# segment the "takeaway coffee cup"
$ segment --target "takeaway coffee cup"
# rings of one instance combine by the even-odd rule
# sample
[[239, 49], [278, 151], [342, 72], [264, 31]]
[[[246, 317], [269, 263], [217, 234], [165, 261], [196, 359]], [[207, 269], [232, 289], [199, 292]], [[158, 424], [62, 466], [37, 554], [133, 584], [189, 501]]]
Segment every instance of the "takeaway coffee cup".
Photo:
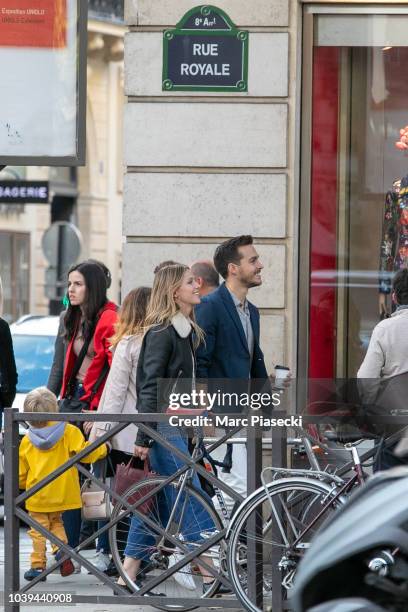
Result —
[[291, 369], [285, 366], [278, 365], [276, 366], [275, 367], [275, 387], [280, 388], [284, 388], [284, 381], [288, 375]]

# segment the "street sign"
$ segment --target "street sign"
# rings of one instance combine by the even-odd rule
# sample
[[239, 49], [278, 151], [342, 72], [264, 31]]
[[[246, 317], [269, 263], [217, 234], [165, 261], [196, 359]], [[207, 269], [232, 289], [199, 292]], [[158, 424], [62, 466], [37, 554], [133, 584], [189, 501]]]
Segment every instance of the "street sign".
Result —
[[53, 223], [45, 232], [42, 239], [42, 248], [46, 258], [52, 266], [56, 266], [58, 263], [67, 269], [77, 261], [81, 251], [82, 241], [82, 237], [77, 227], [71, 223], [62, 221]]
[[24, 204], [28, 203], [37, 204], [49, 204], [49, 182], [43, 181], [5, 180], [7, 181], [0, 181], [0, 203], [13, 204]]
[[225, 12], [213, 6], [198, 6], [186, 13], [174, 29], [163, 31], [163, 78], [162, 87], [163, 91], [219, 91], [246, 92], [248, 88], [248, 52], [249, 32], [244, 30], [238, 30]]

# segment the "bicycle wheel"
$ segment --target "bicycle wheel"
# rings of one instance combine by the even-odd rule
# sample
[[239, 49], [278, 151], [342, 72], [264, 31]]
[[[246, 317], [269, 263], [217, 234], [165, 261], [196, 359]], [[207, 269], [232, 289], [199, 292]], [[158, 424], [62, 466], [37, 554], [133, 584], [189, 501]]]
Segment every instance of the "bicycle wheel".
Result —
[[[135, 511], [127, 509], [125, 504], [116, 503], [112, 515], [112, 519], [120, 519], [110, 530], [110, 541], [112, 556], [120, 575], [129, 587], [136, 593], [141, 580], [144, 586], [183, 559], [186, 553], [190, 552], [204, 543], [206, 539], [218, 533], [223, 528], [219, 517], [214, 508], [201, 492], [187, 485], [181, 493], [179, 481], [168, 484], [152, 496], [151, 506], [143, 516], [137, 515]], [[220, 572], [219, 563], [221, 546], [219, 542], [190, 562], [152, 588], [152, 592], [177, 599], [191, 597], [211, 597], [220, 585], [217, 577], [204, 595], [203, 590], [203, 574], [210, 577], [211, 573], [202, 566], [200, 572], [199, 563], [201, 559], [215, 569], [218, 576]], [[128, 489], [123, 496], [131, 504], [151, 492], [166, 480], [163, 476], [146, 480]], [[134, 558], [143, 559], [143, 563], [134, 578], [124, 567], [123, 560], [125, 554]], [[199, 606], [189, 606], [173, 603], [168, 605], [154, 605], [159, 609], [177, 611], [191, 610]], [[171, 540], [160, 533], [159, 527], [175, 539]]]
[[[335, 508], [345, 502], [344, 498], [333, 501], [335, 493], [328, 484], [304, 478], [289, 478], [279, 480], [268, 485], [268, 494], [262, 486], [255, 495], [244, 502], [235, 515], [227, 542], [229, 575], [236, 594], [245, 609], [254, 612], [272, 609], [272, 567], [279, 568], [283, 589], [283, 598], [287, 599], [287, 592], [293, 581], [297, 566], [314, 534]], [[321, 517], [317, 517], [324, 507], [325, 509]]]

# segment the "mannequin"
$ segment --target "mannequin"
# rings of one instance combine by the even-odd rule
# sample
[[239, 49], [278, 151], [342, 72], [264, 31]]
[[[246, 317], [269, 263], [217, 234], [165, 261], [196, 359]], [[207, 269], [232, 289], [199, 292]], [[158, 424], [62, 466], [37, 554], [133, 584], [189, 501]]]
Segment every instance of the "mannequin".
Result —
[[[387, 296], [391, 291], [391, 284], [392, 280], [390, 274], [408, 266], [408, 175], [403, 178], [395, 180], [391, 189], [386, 195], [382, 237], [380, 252], [379, 293], [379, 313], [382, 318], [390, 314], [390, 309], [387, 303]], [[394, 144], [400, 150], [408, 150], [408, 125], [400, 130], [400, 140]]]

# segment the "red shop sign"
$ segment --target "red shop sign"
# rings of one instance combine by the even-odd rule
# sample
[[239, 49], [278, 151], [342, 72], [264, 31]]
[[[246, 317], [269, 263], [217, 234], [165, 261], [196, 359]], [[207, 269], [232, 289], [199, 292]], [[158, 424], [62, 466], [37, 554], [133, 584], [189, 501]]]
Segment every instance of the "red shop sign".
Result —
[[52, 48], [65, 48], [67, 43], [67, 13], [66, 0], [0, 0], [0, 47], [29, 47]]

